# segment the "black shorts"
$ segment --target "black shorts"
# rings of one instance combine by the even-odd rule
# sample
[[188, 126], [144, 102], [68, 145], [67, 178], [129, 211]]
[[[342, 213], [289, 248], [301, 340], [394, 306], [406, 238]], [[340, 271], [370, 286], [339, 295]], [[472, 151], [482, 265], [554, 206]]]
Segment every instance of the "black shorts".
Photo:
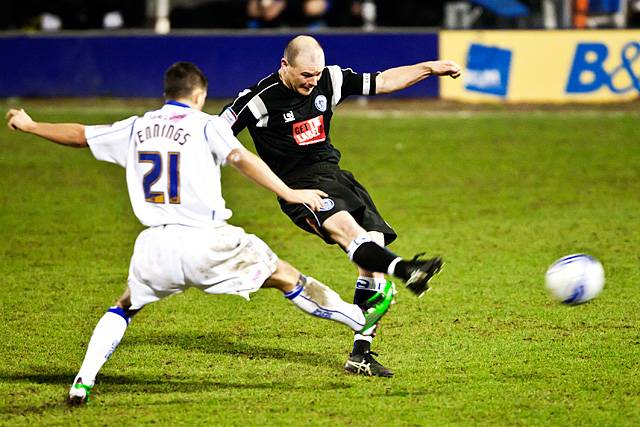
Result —
[[320, 211], [316, 212], [301, 204], [291, 204], [279, 199], [281, 209], [299, 227], [306, 231], [320, 236], [329, 244], [335, 243], [327, 234], [322, 227], [325, 220], [340, 211], [348, 211], [359, 225], [367, 231], [383, 232], [386, 246], [397, 238], [397, 234], [381, 216], [367, 191], [355, 178], [350, 172], [341, 169], [336, 165], [331, 164], [323, 167], [317, 166], [304, 175], [286, 179], [287, 184], [293, 189], [319, 189], [330, 195], [325, 199], [325, 205]]

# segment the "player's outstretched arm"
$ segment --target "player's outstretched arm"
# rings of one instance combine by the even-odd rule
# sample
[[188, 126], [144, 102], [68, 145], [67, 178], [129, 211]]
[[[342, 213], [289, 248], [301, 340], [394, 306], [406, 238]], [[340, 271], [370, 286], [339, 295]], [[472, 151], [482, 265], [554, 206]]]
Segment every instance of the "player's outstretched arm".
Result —
[[20, 130], [49, 140], [59, 144], [74, 147], [86, 147], [87, 143], [85, 135], [85, 129], [84, 125], [75, 123], [46, 123], [36, 122], [22, 109], [10, 109], [6, 114], [7, 123], [10, 129], [15, 130]]
[[320, 190], [294, 190], [289, 187], [269, 168], [267, 164], [254, 154], [243, 148], [236, 148], [231, 151], [227, 157], [227, 162], [243, 174], [253, 181], [276, 194], [289, 203], [304, 204], [308, 205], [313, 210], [318, 211], [322, 206], [322, 198], [328, 195]]
[[382, 94], [395, 92], [411, 86], [419, 82], [432, 75], [437, 76], [449, 76], [453, 78], [458, 78], [461, 74], [461, 69], [459, 65], [453, 61], [447, 60], [429, 61], [407, 66], [396, 67], [384, 71], [376, 76], [376, 94]]

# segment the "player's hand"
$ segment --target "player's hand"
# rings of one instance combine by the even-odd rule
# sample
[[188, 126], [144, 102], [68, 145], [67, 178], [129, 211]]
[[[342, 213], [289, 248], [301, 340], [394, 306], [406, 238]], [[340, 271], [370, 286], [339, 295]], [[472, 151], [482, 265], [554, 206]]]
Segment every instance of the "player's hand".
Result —
[[443, 60], [441, 61], [431, 61], [429, 64], [432, 74], [438, 76], [449, 76], [453, 78], [457, 78], [461, 75], [462, 71], [460, 66], [456, 62], [449, 60]]
[[10, 129], [15, 130], [28, 131], [34, 124], [34, 122], [28, 114], [22, 109], [19, 110], [15, 109], [10, 109], [5, 116], [7, 120], [7, 124]]
[[319, 211], [323, 205], [323, 197], [327, 197], [329, 195], [324, 192], [320, 190], [314, 189], [306, 190], [308, 189], [303, 189], [299, 190], [292, 190], [286, 198], [284, 198], [287, 202], [297, 204], [304, 204], [315, 211]]

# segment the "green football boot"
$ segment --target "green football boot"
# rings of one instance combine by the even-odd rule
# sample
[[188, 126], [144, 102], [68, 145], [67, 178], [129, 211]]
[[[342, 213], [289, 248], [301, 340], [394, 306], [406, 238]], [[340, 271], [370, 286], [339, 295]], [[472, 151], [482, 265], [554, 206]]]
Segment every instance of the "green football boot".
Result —
[[79, 406], [85, 404], [89, 402], [91, 393], [93, 386], [87, 385], [82, 383], [82, 379], [80, 377], [71, 387], [67, 401], [68, 404], [74, 406]]
[[363, 306], [363, 313], [365, 317], [365, 323], [359, 332], [363, 332], [366, 331], [372, 327], [387, 313], [394, 298], [395, 292], [395, 286], [391, 281], [387, 281], [383, 290], [377, 293], [367, 300]]

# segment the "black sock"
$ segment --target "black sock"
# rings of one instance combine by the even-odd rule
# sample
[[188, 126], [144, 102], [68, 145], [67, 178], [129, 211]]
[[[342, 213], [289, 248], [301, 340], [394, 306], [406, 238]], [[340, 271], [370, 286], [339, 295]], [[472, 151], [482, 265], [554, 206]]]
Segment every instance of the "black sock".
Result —
[[[361, 306], [371, 297], [376, 294], [375, 290], [356, 288], [354, 294], [353, 301], [355, 305]], [[364, 355], [366, 352], [370, 351], [371, 343], [366, 340], [355, 340], [353, 346], [352, 354]]]
[[355, 289], [353, 301], [358, 306], [362, 307], [365, 302], [371, 297], [377, 293], [377, 291], [368, 289], [362, 289], [356, 288], [358, 289]]
[[354, 342], [354, 347], [353, 345], [352, 355], [356, 355], [357, 354], [362, 355], [370, 351], [371, 342], [364, 340], [357, 340], [355, 341]]
[[372, 241], [366, 241], [358, 246], [351, 255], [352, 261], [365, 270], [372, 272], [380, 272], [386, 274], [389, 266], [398, 256], [387, 249], [379, 245]]
[[409, 279], [409, 274], [408, 270], [409, 262], [403, 260], [399, 260], [395, 265], [393, 275], [400, 278], [405, 281]]

